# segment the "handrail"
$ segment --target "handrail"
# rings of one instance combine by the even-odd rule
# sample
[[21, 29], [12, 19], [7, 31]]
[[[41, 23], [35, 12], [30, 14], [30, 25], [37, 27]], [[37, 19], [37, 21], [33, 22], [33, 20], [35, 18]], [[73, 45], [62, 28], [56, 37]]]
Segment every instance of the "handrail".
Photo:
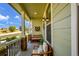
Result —
[[22, 39], [15, 39], [13, 40], [12, 40], [8, 42], [1, 43], [0, 46], [7, 46], [16, 42]]
[[52, 55], [53, 56], [54, 55], [53, 52], [54, 51], [53, 48], [50, 43], [46, 40], [45, 42], [48, 44], [48, 52], [50, 53], [46, 53]]
[[[0, 34], [0, 38], [3, 37], [9, 36], [13, 36], [14, 34], [14, 36], [18, 34], [22, 35], [21, 34], [21, 32], [14, 32], [10, 33]], [[0, 42], [0, 46], [11, 44], [12, 44], [18, 40], [17, 38], [15, 39], [7, 42], [1, 43]]]
[[12, 33], [8, 33], [0, 34], [0, 38], [3, 37], [7, 36], [11, 36], [19, 34], [21, 34], [21, 32], [10, 32]]
[[44, 41], [47, 43], [53, 50], [53, 48], [50, 43], [46, 40]]
[[[13, 40], [7, 42], [7, 41], [3, 43], [0, 44], [1, 48], [0, 52], [1, 51], [2, 51], [1, 54], [2, 56], [2, 54], [5, 55], [11, 56], [9, 55], [14, 56], [16, 52], [15, 48], [12, 47], [18, 46], [14, 44], [17, 43], [18, 44], [21, 39], [19, 38], [17, 38]], [[20, 50], [19, 47], [20, 46], [17, 47], [18, 51]], [[6, 49], [5, 53], [4, 51], [3, 48], [4, 49]], [[12, 54], [10, 54], [11, 52]], [[13, 48], [10, 48], [11, 47]], [[11, 50], [11, 51], [10, 52], [10, 50]], [[15, 50], [15, 51], [14, 52], [14, 50]], [[12, 52], [13, 52], [14, 53], [12, 53]]]

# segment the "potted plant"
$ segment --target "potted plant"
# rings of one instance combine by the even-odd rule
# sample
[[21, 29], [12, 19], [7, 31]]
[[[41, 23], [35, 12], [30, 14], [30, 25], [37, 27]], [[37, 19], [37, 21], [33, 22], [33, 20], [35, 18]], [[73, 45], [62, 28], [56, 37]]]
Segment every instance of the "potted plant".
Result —
[[42, 53], [43, 51], [43, 45], [44, 39], [42, 38], [39, 43], [39, 47], [38, 50], [39, 52], [37, 53]]
[[43, 45], [44, 40], [42, 39], [41, 39], [39, 44], [42, 45]]

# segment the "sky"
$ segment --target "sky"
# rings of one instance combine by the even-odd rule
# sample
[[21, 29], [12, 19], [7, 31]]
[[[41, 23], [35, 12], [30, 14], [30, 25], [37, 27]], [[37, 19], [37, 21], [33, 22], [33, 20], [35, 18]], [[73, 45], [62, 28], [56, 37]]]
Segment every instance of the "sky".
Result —
[[[16, 28], [19, 28], [21, 24], [21, 19], [22, 19], [19, 13], [10, 6], [9, 4], [5, 3], [0, 3], [0, 28], [8, 28], [10, 26], [16, 26]], [[25, 21], [25, 25], [27, 28], [31, 26], [31, 24], [27, 21]]]

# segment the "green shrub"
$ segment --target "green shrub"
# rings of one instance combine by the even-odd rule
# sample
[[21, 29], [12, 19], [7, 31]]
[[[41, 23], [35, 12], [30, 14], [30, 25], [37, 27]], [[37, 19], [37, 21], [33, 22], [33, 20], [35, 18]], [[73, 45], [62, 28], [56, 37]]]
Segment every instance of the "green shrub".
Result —
[[44, 40], [42, 38], [40, 41], [40, 45], [43, 45]]
[[12, 40], [8, 37], [5, 39], [8, 41]]
[[9, 29], [9, 31], [14, 32], [16, 30], [16, 26], [10, 26]]
[[11, 37], [11, 39], [16, 39], [16, 36], [12, 36], [14, 37]]
[[14, 37], [7, 37], [6, 40], [9, 41], [16, 39], [16, 36], [12, 36]]

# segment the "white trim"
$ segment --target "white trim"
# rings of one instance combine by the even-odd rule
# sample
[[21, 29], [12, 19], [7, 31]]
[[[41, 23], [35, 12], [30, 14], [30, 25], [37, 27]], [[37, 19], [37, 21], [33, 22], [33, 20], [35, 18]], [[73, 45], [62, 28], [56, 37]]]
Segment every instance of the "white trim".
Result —
[[46, 23], [47, 23], [45, 20], [45, 40], [47, 40], [47, 30], [46, 32], [47, 28]]
[[42, 33], [43, 39], [45, 39], [44, 36], [44, 32], [43, 25], [43, 21], [41, 19], [42, 23]]
[[53, 45], [53, 11], [52, 6], [53, 4], [51, 2], [51, 45], [53, 48], [54, 43]]
[[0, 46], [7, 46], [16, 42], [22, 39], [15, 39], [8, 42], [2, 43], [1, 42]]
[[77, 4], [76, 3], [72, 3], [71, 6], [71, 55], [73, 56], [77, 56], [78, 55], [77, 51], [78, 52], [77, 48], [78, 50], [77, 45], [78, 45], [77, 42], [78, 38], [77, 37]]
[[8, 57], [10, 55], [9, 52], [9, 48], [8, 51]]

